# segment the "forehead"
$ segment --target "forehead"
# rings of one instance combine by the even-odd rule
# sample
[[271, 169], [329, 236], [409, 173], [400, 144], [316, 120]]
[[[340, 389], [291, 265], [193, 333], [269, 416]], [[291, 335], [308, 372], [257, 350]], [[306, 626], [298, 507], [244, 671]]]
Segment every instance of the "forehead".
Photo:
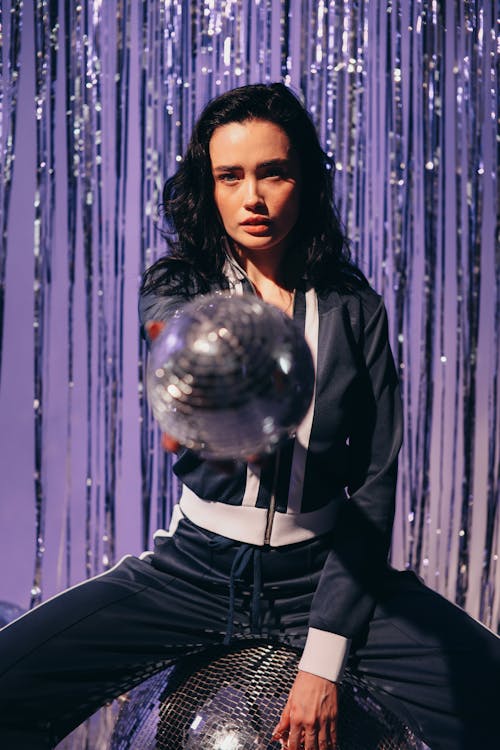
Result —
[[286, 159], [292, 157], [292, 149], [289, 138], [283, 129], [276, 124], [263, 120], [250, 120], [242, 122], [233, 122], [217, 127], [211, 138], [209, 145], [210, 158], [214, 167], [221, 163], [228, 164], [265, 161], [272, 159]]

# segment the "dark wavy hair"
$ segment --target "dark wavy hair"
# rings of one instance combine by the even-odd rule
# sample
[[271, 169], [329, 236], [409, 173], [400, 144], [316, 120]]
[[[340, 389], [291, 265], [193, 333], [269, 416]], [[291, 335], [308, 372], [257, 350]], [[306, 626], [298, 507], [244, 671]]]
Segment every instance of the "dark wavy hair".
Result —
[[351, 260], [349, 248], [333, 200], [332, 161], [321, 148], [316, 130], [309, 114], [294, 94], [282, 83], [248, 85], [228, 91], [207, 104], [196, 123], [183, 160], [178, 170], [164, 185], [163, 206], [166, 227], [164, 233], [169, 248], [167, 255], [159, 259], [146, 273], [143, 280], [143, 290], [167, 288], [169, 292], [176, 291], [188, 296], [195, 292], [207, 292], [216, 284], [227, 286], [222, 270], [226, 259], [226, 234], [214, 202], [214, 185], [209, 154], [209, 144], [215, 129], [228, 123], [255, 120], [269, 121], [280, 127], [287, 135], [299, 159], [302, 185], [300, 213], [294, 231], [294, 242], [287, 255], [293, 254], [304, 279], [318, 291], [330, 289], [353, 289], [367, 284], [365, 277]]

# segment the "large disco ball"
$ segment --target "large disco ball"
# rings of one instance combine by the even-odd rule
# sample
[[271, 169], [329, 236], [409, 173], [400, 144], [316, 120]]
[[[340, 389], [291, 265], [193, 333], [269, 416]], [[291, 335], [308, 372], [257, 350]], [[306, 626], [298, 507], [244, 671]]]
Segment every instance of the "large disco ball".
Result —
[[[183, 659], [176, 665], [150, 678], [128, 694], [128, 700], [123, 700], [109, 745], [109, 750], [278, 750], [280, 744], [271, 740], [273, 730], [280, 717], [296, 674], [300, 654], [286, 645], [256, 644], [248, 647], [206, 652], [197, 656]], [[427, 747], [412, 728], [381, 703], [365, 683], [348, 671], [339, 689], [338, 750], [423, 750]]]
[[252, 295], [233, 296], [218, 293], [199, 298], [185, 305], [153, 343], [148, 364], [147, 385], [149, 401], [162, 430], [177, 439], [180, 443], [207, 458], [224, 459], [240, 459], [273, 451], [281, 440], [294, 432], [303, 419], [311, 402], [314, 385], [314, 368], [310, 350], [296, 323], [277, 308]]

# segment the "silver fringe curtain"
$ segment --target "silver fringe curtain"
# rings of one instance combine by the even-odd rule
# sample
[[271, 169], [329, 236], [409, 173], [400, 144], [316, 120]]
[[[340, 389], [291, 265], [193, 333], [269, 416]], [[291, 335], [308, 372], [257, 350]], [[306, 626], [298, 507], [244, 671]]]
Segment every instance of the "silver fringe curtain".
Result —
[[324, 147], [334, 157], [336, 198], [352, 243], [353, 255], [388, 305], [393, 347], [402, 382], [406, 419], [393, 550], [394, 564], [415, 568], [429, 584], [496, 629], [500, 611], [499, 467], [500, 463], [499, 370], [500, 269], [495, 220], [497, 180], [498, 46], [495, 3], [490, 0], [394, 0], [390, 2], [355, 0], [78, 0], [2, 0], [0, 321], [2, 460], [0, 475], [3, 550], [15, 539], [16, 554], [31, 565], [31, 603], [111, 565], [122, 552], [147, 548], [153, 528], [165, 525], [178, 491], [142, 391], [144, 351], [137, 328], [136, 299], [141, 272], [163, 251], [157, 211], [163, 180], [176, 169], [198, 112], [211, 97], [236, 85], [281, 79], [300, 94], [315, 119]]

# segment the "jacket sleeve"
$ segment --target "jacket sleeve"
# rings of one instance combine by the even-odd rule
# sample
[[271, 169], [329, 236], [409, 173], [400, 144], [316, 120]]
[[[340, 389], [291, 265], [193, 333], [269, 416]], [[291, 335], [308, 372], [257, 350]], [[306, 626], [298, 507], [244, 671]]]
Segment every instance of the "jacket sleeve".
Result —
[[154, 291], [141, 292], [138, 305], [139, 317], [143, 333], [149, 346], [150, 342], [145, 328], [146, 324], [153, 321], [166, 323], [188, 302], [187, 298], [180, 295], [163, 295]]
[[[347, 498], [340, 508], [332, 536], [332, 546], [324, 566], [312, 604], [309, 621], [310, 629], [300, 668], [333, 680], [338, 679], [346, 659], [350, 640], [358, 635], [371, 617], [387, 561], [393, 526], [397, 472], [397, 458], [402, 438], [402, 410], [397, 376], [389, 344], [387, 318], [383, 301], [377, 297], [377, 306], [368, 316], [360, 340], [359, 381], [352, 407], [349, 434], [350, 473]], [[330, 665], [324, 654], [330, 654]]]

